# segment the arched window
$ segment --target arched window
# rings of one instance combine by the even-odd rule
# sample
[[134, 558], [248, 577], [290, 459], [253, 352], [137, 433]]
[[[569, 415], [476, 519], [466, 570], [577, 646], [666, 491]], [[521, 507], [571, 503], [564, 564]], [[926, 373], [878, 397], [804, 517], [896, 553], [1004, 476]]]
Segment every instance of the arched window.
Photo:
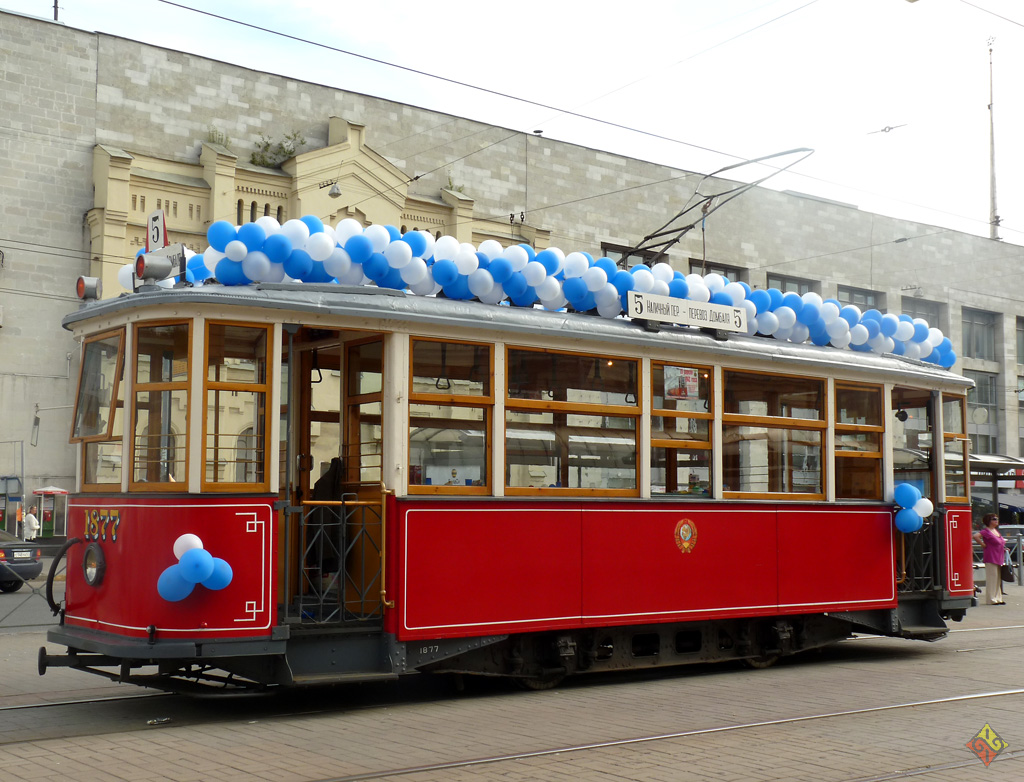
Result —
[[242, 199], [238, 199], [237, 205], [236, 224], [241, 225], [243, 220], [244, 203]]
[[250, 222], [254, 222], [257, 218], [257, 212], [258, 206], [256, 201], [252, 201], [250, 207]]
[[277, 214], [276, 218], [279, 223], [284, 223], [284, 211], [282, 206], [277, 207]]
[[264, 210], [263, 215], [265, 216], [269, 216], [270, 214], [271, 207], [269, 203], [264, 204]]

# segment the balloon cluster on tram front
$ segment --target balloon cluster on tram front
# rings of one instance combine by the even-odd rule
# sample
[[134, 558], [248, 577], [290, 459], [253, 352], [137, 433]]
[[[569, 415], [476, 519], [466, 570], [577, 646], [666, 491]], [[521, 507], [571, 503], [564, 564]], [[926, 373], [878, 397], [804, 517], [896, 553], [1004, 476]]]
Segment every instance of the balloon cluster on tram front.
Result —
[[[744, 282], [732, 282], [717, 273], [684, 275], [666, 263], [638, 264], [624, 271], [612, 259], [549, 248], [537, 252], [526, 243], [504, 247], [496, 240], [485, 240], [477, 247], [446, 235], [436, 239], [426, 231], [401, 232], [393, 226], [373, 225], [364, 227], [355, 219], [344, 219], [334, 228], [317, 218], [309, 215], [280, 224], [270, 215], [238, 227], [224, 221], [216, 221], [207, 229], [208, 249], [188, 260], [188, 281], [198, 285], [209, 278], [229, 287], [257, 282], [337, 283], [347, 285], [374, 284], [423, 296], [442, 294], [451, 299], [529, 307], [539, 305], [549, 310], [594, 311], [604, 318], [616, 318], [628, 309], [627, 295], [633, 291], [745, 309], [749, 335], [759, 334], [794, 343], [808, 342], [858, 351], [902, 355], [950, 368], [958, 358], [949, 339], [923, 319], [859, 309], [811, 292], [801, 295], [772, 288], [753, 290]], [[126, 277], [118, 276], [125, 288], [132, 288], [129, 266]]]

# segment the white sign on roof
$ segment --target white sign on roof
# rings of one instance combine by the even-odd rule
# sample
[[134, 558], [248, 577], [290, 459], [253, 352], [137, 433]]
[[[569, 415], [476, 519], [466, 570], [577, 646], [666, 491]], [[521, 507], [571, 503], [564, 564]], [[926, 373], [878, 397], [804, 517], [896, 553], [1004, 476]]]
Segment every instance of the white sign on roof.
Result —
[[710, 328], [736, 332], [747, 332], [747, 313], [744, 308], [723, 305], [707, 302], [700, 302], [632, 291], [628, 295], [629, 309], [627, 313], [630, 318], [634, 318], [702, 328]]

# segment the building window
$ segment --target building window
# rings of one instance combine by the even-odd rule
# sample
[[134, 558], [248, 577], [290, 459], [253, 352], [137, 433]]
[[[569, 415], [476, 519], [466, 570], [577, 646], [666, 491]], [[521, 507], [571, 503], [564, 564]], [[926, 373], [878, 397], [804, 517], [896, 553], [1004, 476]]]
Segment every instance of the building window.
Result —
[[913, 297], [904, 296], [901, 300], [902, 312], [907, 315], [913, 318], [921, 318], [928, 322], [929, 326], [940, 328], [942, 307], [939, 303]]
[[963, 345], [963, 356], [967, 357], [994, 361], [996, 357], [995, 348], [995, 336], [997, 321], [996, 313], [972, 309], [964, 307], [962, 311]]
[[967, 405], [968, 434], [972, 443], [972, 449], [976, 454], [997, 453], [998, 413], [998, 376], [992, 373], [964, 370], [963, 376], [974, 381], [976, 387], [967, 393]]
[[173, 202], [172, 203], [172, 216], [177, 217], [177, 209], [178, 205], [176, 201], [175, 201]]
[[702, 276], [713, 273], [719, 274], [730, 281], [740, 281], [745, 275], [746, 270], [738, 267], [692, 259], [689, 261], [689, 272], [699, 274]]
[[881, 295], [873, 291], [845, 286], [838, 286], [837, 299], [842, 305], [854, 305], [862, 309], [871, 308], [876, 308], [880, 307]]
[[277, 207], [277, 214], [276, 218], [279, 223], [284, 223], [284, 210], [282, 206]]
[[201, 205], [197, 205], [196, 208], [196, 219], [197, 221], [201, 221]]
[[190, 220], [194, 219], [194, 206], [193, 204], [189, 204], [189, 218]]
[[250, 205], [250, 222], [255, 222], [257, 218], [258, 205], [256, 201], [252, 201]]
[[243, 222], [244, 202], [242, 199], [237, 200], [236, 215], [236, 224], [240, 226]]
[[818, 290], [818, 283], [805, 279], [775, 274], [769, 274], [767, 277], [767, 286], [770, 288], [776, 288], [785, 293], [794, 292], [800, 295]]
[[1024, 318], [1017, 317], [1016, 322], [1016, 359], [1017, 363], [1024, 363]]
[[145, 196], [140, 194], [139, 199], [140, 207], [139, 207], [141, 211], [145, 211], [146, 207], [145, 202]]
[[137, 195], [133, 194], [131, 198], [132, 205], [132, 209], [133, 211], [137, 211], [138, 206], [137, 201]]
[[156, 209], [159, 210], [162, 208], [162, 201], [159, 197], [156, 202]]
[[616, 262], [619, 268], [628, 269], [638, 264], [645, 264], [649, 266], [658, 262], [668, 262], [667, 254], [650, 251], [635, 251], [626, 256], [630, 249], [624, 246], [602, 243], [601, 247], [603, 255]]

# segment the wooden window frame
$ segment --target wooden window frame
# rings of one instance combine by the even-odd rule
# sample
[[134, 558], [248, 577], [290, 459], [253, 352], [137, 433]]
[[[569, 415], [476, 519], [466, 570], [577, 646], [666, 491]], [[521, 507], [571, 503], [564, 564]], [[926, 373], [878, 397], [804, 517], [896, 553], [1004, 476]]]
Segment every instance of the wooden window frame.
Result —
[[[869, 499], [877, 501], [883, 500], [884, 485], [884, 472], [881, 464], [883, 457], [882, 444], [885, 432], [884, 403], [884, 388], [879, 385], [836, 380], [832, 414], [836, 436], [833, 451], [833, 475], [838, 476], [838, 459], [871, 459], [879, 461], [880, 479], [878, 489], [878, 496]], [[876, 425], [840, 423], [838, 419], [839, 391], [843, 389], [862, 391], [871, 391], [876, 392], [880, 423]], [[840, 433], [872, 433], [878, 435], [878, 451], [854, 451], [840, 448], [838, 442]], [[838, 498], [838, 486], [836, 500], [857, 500], [866, 498]]]
[[[163, 320], [136, 322], [132, 330], [131, 399], [124, 402], [131, 408], [127, 423], [128, 427], [129, 452], [127, 462], [129, 491], [148, 492], [174, 492], [183, 493], [188, 491], [188, 477], [191, 461], [191, 436], [188, 427], [191, 417], [192, 400], [191, 385], [194, 371], [192, 349], [192, 338], [194, 327], [194, 320], [190, 318], [175, 318]], [[185, 414], [186, 428], [184, 433], [185, 443], [184, 475], [182, 480], [155, 482], [135, 481], [136, 463], [136, 450], [137, 396], [143, 392], [182, 391], [186, 394], [186, 409]], [[163, 326], [173, 326], [187, 325], [186, 379], [182, 381], [168, 381], [156, 383], [138, 383], [139, 337], [142, 330]]]
[[[485, 440], [485, 451], [484, 479], [481, 486], [416, 484], [407, 481], [407, 493], [411, 495], [491, 495], [493, 483], [492, 446], [494, 427], [494, 401], [495, 397], [494, 378], [495, 347], [493, 343], [488, 343], [429, 337], [414, 336], [410, 338], [408, 391], [409, 403], [409, 422], [412, 420], [412, 405], [423, 404], [450, 407], [475, 408], [483, 410], [483, 428]], [[414, 368], [415, 345], [419, 342], [465, 345], [486, 349], [488, 355], [487, 370], [490, 381], [490, 393], [482, 395], [438, 393], [415, 391], [413, 387], [415, 375]], [[410, 438], [407, 443], [406, 467], [410, 475], [412, 466], [412, 446]], [[406, 437], [411, 438], [413, 428], [409, 425]]]
[[[71, 433], [69, 439], [69, 443], [83, 443], [108, 441], [112, 439], [112, 432], [114, 415], [118, 405], [118, 395], [123, 374], [125, 354], [126, 327], [122, 327], [105, 331], [88, 337], [83, 340], [81, 351], [81, 363], [75, 395], [75, 404], [73, 409]], [[108, 338], [113, 336], [118, 336], [120, 341], [114, 379], [114, 384], [111, 389], [111, 401], [108, 410], [108, 422], [107, 431], [96, 435], [84, 436], [75, 436], [74, 428], [77, 421], [83, 377], [85, 369], [85, 354], [89, 344]]]
[[[659, 448], [669, 450], [698, 450], [710, 452], [710, 467], [712, 474], [715, 468], [714, 452], [712, 444], [715, 414], [715, 394], [714, 371], [713, 367], [672, 361], [652, 360], [650, 364], [649, 402], [651, 423], [650, 432], [650, 449]], [[655, 390], [653, 386], [654, 367], [672, 367], [690, 369], [695, 369], [699, 372], [707, 372], [709, 410], [705, 412], [696, 412], [673, 410], [655, 407]], [[707, 440], [690, 440], [655, 437], [654, 418], [680, 418], [709, 421]], [[709, 495], [701, 499], [711, 498], [713, 491], [713, 474], [709, 483]], [[665, 493], [664, 496], [675, 497], [683, 495]], [[661, 492], [652, 492], [652, 495], [662, 496]]]
[[[962, 455], [964, 475], [963, 480], [965, 488], [968, 492], [970, 484], [969, 447], [970, 442], [967, 431], [967, 394], [942, 393], [940, 402], [943, 408], [943, 458], [948, 451], [948, 443], [959, 441], [960, 449]], [[947, 432], [945, 422], [945, 406], [946, 400], [959, 400], [961, 413], [961, 432]], [[948, 491], [948, 483], [943, 474], [943, 484], [947, 489], [945, 493], [945, 503], [971, 504], [969, 496], [951, 495]]]
[[[549, 412], [555, 414], [617, 417], [633, 419], [634, 457], [635, 489], [551, 487], [547, 486], [522, 487], [504, 486], [504, 495], [509, 496], [557, 496], [580, 497], [585, 496], [640, 497], [640, 458], [639, 453], [643, 421], [640, 397], [643, 364], [639, 357], [602, 355], [589, 352], [510, 345], [505, 345], [505, 386], [503, 390], [505, 417], [501, 423], [502, 443], [506, 456], [505, 462], [507, 470], [508, 426], [508, 413], [517, 411], [528, 412]], [[560, 355], [633, 362], [635, 366], [634, 376], [636, 385], [634, 393], [637, 401], [634, 405], [613, 405], [553, 400], [527, 400], [511, 398], [508, 393], [508, 386], [510, 382], [509, 355], [511, 351], [525, 351], [534, 353]]]
[[[200, 440], [197, 446], [201, 454], [200, 486], [203, 492], [269, 493], [271, 462], [270, 423], [271, 389], [273, 385], [273, 328], [271, 324], [254, 322], [227, 320], [207, 320], [204, 324], [203, 346], [202, 423]], [[259, 482], [218, 481], [207, 478], [207, 439], [209, 435], [209, 391], [236, 391], [251, 394], [264, 394], [262, 410], [264, 439], [263, 454], [263, 480]], [[210, 333], [213, 326], [227, 326], [263, 330], [266, 335], [266, 352], [264, 356], [265, 374], [263, 382], [214, 381], [209, 379], [210, 353]], [[214, 464], [213, 475], [217, 474], [217, 465]]]

